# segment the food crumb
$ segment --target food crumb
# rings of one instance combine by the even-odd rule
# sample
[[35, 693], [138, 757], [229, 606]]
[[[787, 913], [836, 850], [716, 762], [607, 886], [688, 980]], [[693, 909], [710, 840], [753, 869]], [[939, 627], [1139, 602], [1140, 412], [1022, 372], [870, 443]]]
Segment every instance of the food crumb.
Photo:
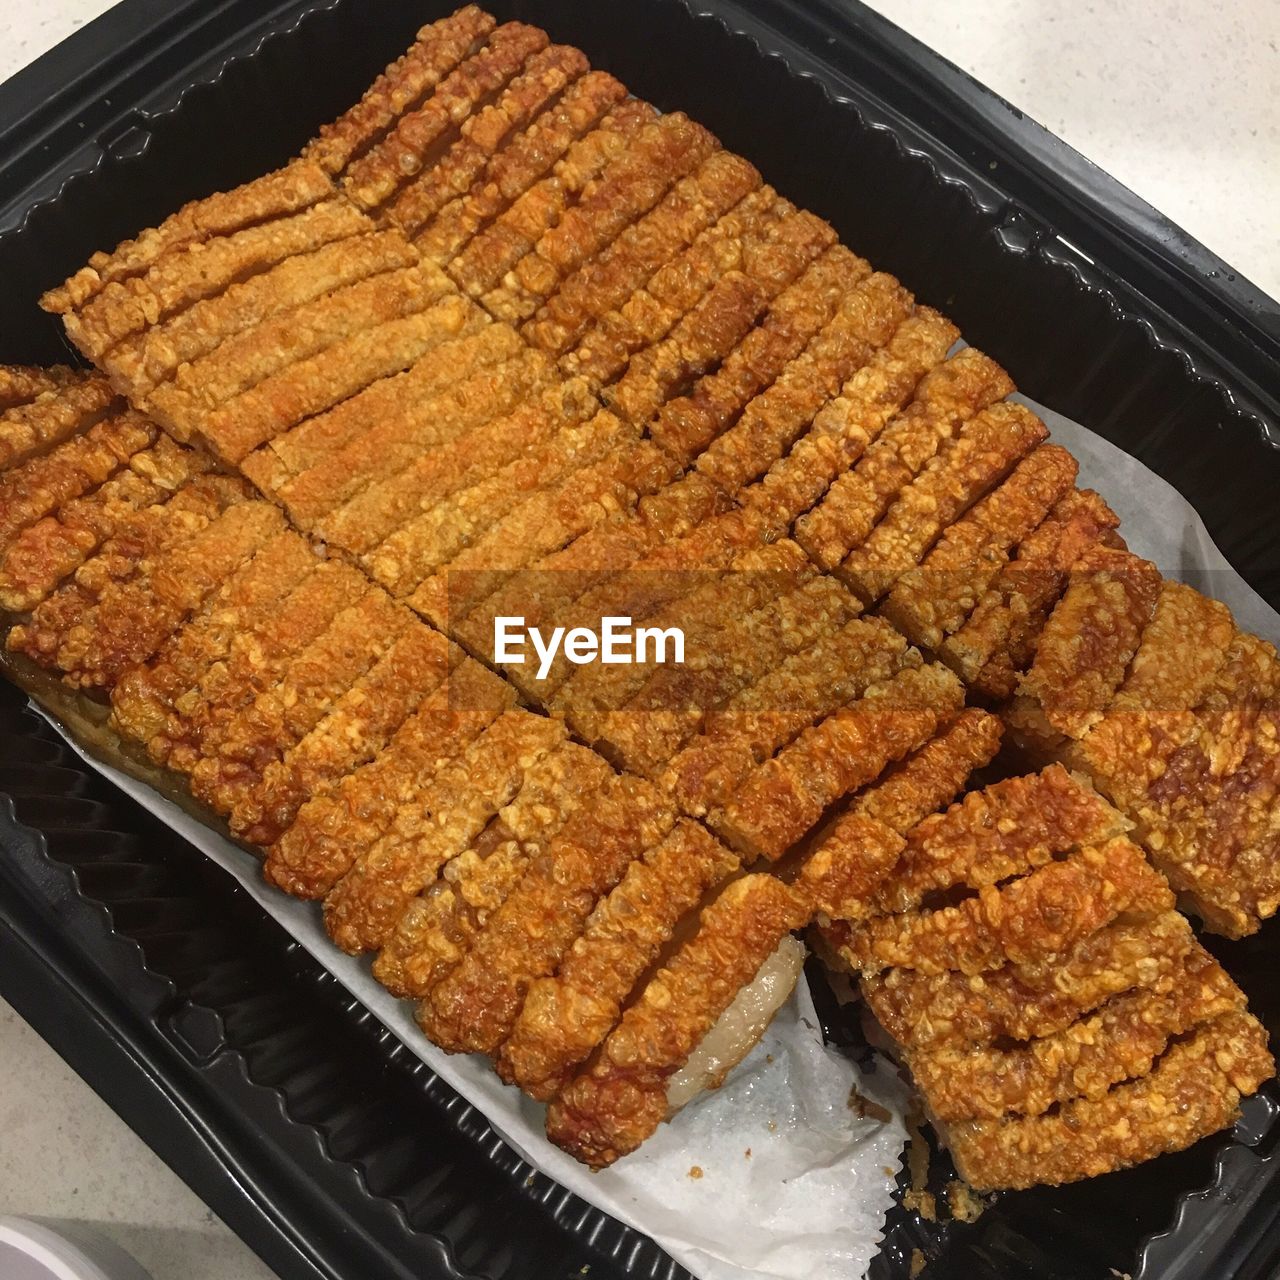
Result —
[[776, 1133], [778, 1129], [777, 1121], [770, 1119], [767, 1126], [771, 1133]]
[[690, 1179], [699, 1180], [703, 1178], [704, 1172], [700, 1166], [695, 1165], [690, 1168], [688, 1175]]
[[745, 1151], [745, 1155], [744, 1158], [750, 1160], [752, 1157], [752, 1150], [749, 1146]]
[[927, 1263], [925, 1256], [919, 1249], [913, 1249], [911, 1258], [909, 1275], [912, 1280], [916, 1280], [923, 1272]]
[[952, 1218], [967, 1223], [976, 1222], [990, 1203], [976, 1193], [965, 1183], [959, 1180], [952, 1180], [947, 1186], [947, 1198]]
[[855, 1085], [850, 1091], [847, 1101], [847, 1106], [860, 1118], [870, 1118], [883, 1123], [889, 1123], [892, 1119], [892, 1113], [885, 1107], [862, 1094]]
[[766, 1063], [770, 1065], [774, 1062], [774, 1055], [770, 1053], [766, 1055]]

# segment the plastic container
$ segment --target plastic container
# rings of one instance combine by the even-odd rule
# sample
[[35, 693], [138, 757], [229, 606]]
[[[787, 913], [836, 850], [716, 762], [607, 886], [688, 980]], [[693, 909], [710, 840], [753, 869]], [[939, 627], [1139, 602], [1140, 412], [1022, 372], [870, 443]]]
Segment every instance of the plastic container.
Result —
[[[0, 991], [285, 1280], [568, 1280], [677, 1280], [685, 1274], [655, 1246], [536, 1174], [485, 1123], [355, 1003], [216, 868], [92, 773], [3, 684], [0, 706], [0, 846]], [[1280, 487], [1280, 308], [1123, 188], [963, 74], [852, 0], [502, 0], [491, 9], [542, 24], [664, 108], [682, 107], [751, 159], [785, 193], [833, 220], [849, 244], [951, 315], [1037, 399], [1106, 434], [1173, 481], [1196, 503], [1222, 549], [1273, 604], [1280, 605], [1280, 541], [1266, 516]], [[247, 179], [290, 156], [321, 122], [339, 113], [447, 0], [126, 0], [0, 90], [0, 360], [68, 358], [59, 328], [34, 300], [94, 251], [159, 220], [185, 199]], [[1140, 1169], [1059, 1190], [1003, 1196], [974, 1224], [934, 1224], [896, 1209], [873, 1277], [906, 1280], [916, 1250], [929, 1259], [928, 1280], [1095, 1280], [1112, 1272], [1153, 1280], [1264, 1280], [1280, 1269], [1280, 1096], [1272, 1086], [1250, 1105], [1239, 1129]], [[1251, 940], [1218, 949], [1274, 1032], [1280, 1028], [1276, 922]], [[833, 1011], [829, 1033], [857, 1041]]]
[[6, 1280], [151, 1280], [150, 1275], [130, 1256], [108, 1239], [80, 1224], [51, 1220], [35, 1220], [16, 1217], [0, 1217], [0, 1275]]

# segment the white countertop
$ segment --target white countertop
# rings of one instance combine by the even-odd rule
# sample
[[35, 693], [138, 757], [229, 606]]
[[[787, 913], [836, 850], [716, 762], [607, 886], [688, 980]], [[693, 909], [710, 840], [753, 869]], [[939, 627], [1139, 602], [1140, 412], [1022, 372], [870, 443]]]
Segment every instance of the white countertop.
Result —
[[[1061, 5], [1025, 0], [870, 0], [878, 9], [1053, 130], [1168, 215], [1272, 296], [1280, 297], [1280, 24], [1280, 0], [1149, 0], [1145, 3]], [[71, 1218], [98, 1223], [162, 1280], [266, 1280], [270, 1273], [4, 1003], [0, 1004], [0, 1212]], [[8, 76], [110, 5], [104, 0], [44, 0], [39, 4], [9, 3], [0, 17], [0, 80]]]

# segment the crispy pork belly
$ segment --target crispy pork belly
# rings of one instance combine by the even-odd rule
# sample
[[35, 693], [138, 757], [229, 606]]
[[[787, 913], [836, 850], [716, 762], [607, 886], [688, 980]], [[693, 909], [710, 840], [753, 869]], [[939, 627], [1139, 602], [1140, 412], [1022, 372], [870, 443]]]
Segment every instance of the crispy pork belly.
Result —
[[281, 600], [320, 565], [320, 559], [306, 542], [291, 530], [282, 530], [228, 578], [203, 610], [166, 643], [151, 662], [127, 671], [111, 691], [112, 724], [121, 734], [143, 745], [157, 762], [164, 762], [165, 752], [157, 737], [164, 732], [179, 700], [191, 691], [214, 665], [228, 658], [236, 635], [254, 634], [277, 609]]
[[1275, 801], [1280, 785], [1278, 750], [1280, 664], [1271, 645], [1236, 631], [1227, 610], [1176, 584], [1166, 584], [1125, 678], [1104, 715], [1078, 741], [1061, 748], [1065, 758], [1088, 773], [1136, 823], [1137, 834], [1188, 905], [1214, 929], [1234, 937], [1251, 932], [1280, 905], [1280, 876], [1273, 856], [1280, 830]]
[[669, 801], [647, 783], [625, 775], [611, 782], [589, 807], [579, 812], [530, 864], [520, 884], [490, 918], [458, 965], [436, 983], [419, 1008], [419, 1023], [433, 1042], [449, 1051], [495, 1051], [511, 1032], [531, 982], [553, 974], [579, 935], [595, 904], [621, 880], [630, 865], [669, 833], [676, 819]]
[[44, 666], [58, 669], [67, 683], [80, 688], [109, 687], [128, 666], [146, 660], [169, 636], [183, 617], [281, 523], [278, 511], [264, 504], [249, 502], [246, 486], [230, 477], [205, 476], [190, 482], [165, 503], [143, 509], [129, 518], [119, 532], [77, 570], [73, 578], [37, 606], [29, 622], [12, 630], [7, 644]]
[[411, 234], [418, 251], [426, 258], [445, 267], [467, 244], [549, 173], [575, 142], [592, 132], [627, 95], [626, 88], [606, 72], [590, 71], [568, 87], [559, 100], [494, 154], [467, 194], [449, 202], [425, 225], [418, 223], [416, 210], [417, 188], [411, 184], [392, 205], [388, 214]]
[[876, 619], [853, 619], [777, 663], [771, 653], [757, 656], [770, 664], [759, 679], [736, 692], [722, 707], [708, 709], [701, 722], [701, 733], [670, 757], [663, 774], [664, 783], [678, 799], [684, 812], [700, 817], [724, 804], [750, 773], [812, 725], [863, 696], [869, 688], [920, 662], [897, 634]]
[[[491, 473], [410, 518], [361, 558], [371, 575], [398, 597], [405, 596], [434, 574], [456, 563], [458, 569], [501, 567], [501, 552], [483, 541], [491, 528], [500, 530], [515, 508], [551, 487], [580, 475], [595, 464], [612, 461], [615, 476], [625, 481], [628, 462], [640, 461], [626, 451], [635, 438], [633, 430], [604, 410], [585, 422], [570, 419], [542, 445], [536, 445], [495, 473]], [[463, 554], [472, 547], [483, 546], [490, 554]], [[588, 487], [584, 482], [584, 506], [589, 505]], [[590, 520], [589, 513], [578, 512], [579, 518]]]
[[557, 357], [570, 349], [590, 323], [627, 301], [634, 289], [643, 287], [668, 259], [687, 248], [693, 240], [759, 186], [760, 176], [748, 162], [733, 154], [715, 149], [689, 175], [680, 179], [655, 207], [625, 229], [608, 246], [568, 275], [520, 330], [533, 345]]
[[[856, 386], [848, 388], [819, 416], [838, 419], [834, 434], [858, 433], [865, 445], [853, 468], [833, 479], [819, 504], [797, 521], [795, 535], [823, 568], [834, 569], [852, 549], [862, 545], [895, 499], [966, 422], [1012, 390], [1012, 384], [999, 366], [974, 348], [966, 348], [939, 364], [912, 379], [912, 368], [886, 368], [881, 376], [900, 390], [873, 394], [872, 407], [886, 407], [868, 423], [861, 402], [867, 393]], [[949, 349], [957, 334], [944, 318], [928, 312], [937, 331], [937, 343]], [[871, 369], [860, 376], [872, 377]]]
[[117, 396], [106, 378], [98, 374], [69, 371], [49, 376], [49, 386], [41, 386], [33, 398], [25, 399], [25, 391], [37, 389], [37, 384], [26, 373], [12, 378], [17, 403], [0, 410], [0, 467], [7, 469], [62, 442], [72, 439], [91, 427], [112, 409]]
[[904, 759], [857, 799], [858, 809], [898, 833], [905, 834], [926, 818], [949, 804], [960, 793], [971, 774], [990, 763], [999, 749], [1003, 727], [998, 717], [976, 708], [967, 708], [930, 741]]
[[1015, 557], [999, 571], [964, 623], [939, 645], [939, 654], [972, 687], [1001, 701], [1013, 695], [1021, 673], [1030, 663], [1040, 631], [1067, 584], [1069, 570], [1084, 556], [1107, 544], [1120, 521], [1093, 490], [1071, 490], [1056, 504], [1043, 523], [1022, 542]]
[[239, 280], [276, 266], [295, 255], [310, 254], [326, 245], [373, 230], [372, 225], [347, 203], [331, 198], [294, 213], [248, 225], [229, 234], [171, 248], [135, 278], [107, 284], [99, 294], [63, 319], [68, 335], [86, 356], [111, 368], [111, 354], [118, 345], [210, 298], [216, 297]]
[[327, 789], [377, 754], [419, 703], [447, 680], [453, 653], [445, 636], [417, 623], [404, 630], [373, 665], [281, 759], [269, 763], [232, 810], [230, 822], [232, 830], [251, 843], [267, 847], [289, 827], [301, 806], [312, 796]]
[[543, 556], [555, 553], [598, 524], [625, 519], [634, 510], [640, 496], [656, 491], [676, 477], [676, 468], [669, 458], [648, 441], [632, 442], [628, 429], [618, 430], [620, 424], [601, 422], [603, 448], [596, 446], [574, 453], [562, 469], [557, 461], [543, 462], [539, 486], [530, 493], [510, 493], [508, 500], [510, 509], [420, 583], [408, 600], [414, 609], [438, 626], [450, 625], [452, 619], [465, 616], [491, 593], [503, 578], [529, 568]]
[[727, 357], [716, 371], [699, 380], [688, 393], [666, 402], [649, 426], [649, 432], [660, 445], [683, 463], [689, 463], [739, 417], [753, 398], [769, 387], [824, 326], [830, 323], [844, 298], [870, 275], [871, 266], [838, 243], [825, 252], [771, 302], [762, 320]]
[[880, 916], [851, 931], [843, 950], [860, 970], [871, 972], [897, 965], [935, 974], [953, 969], [972, 974], [1065, 951], [1104, 925], [1125, 915], [1151, 916], [1173, 907], [1173, 895], [1163, 877], [1153, 870], [1140, 849], [1122, 836], [1097, 845], [1087, 845], [1004, 886], [989, 885], [955, 905]]
[[433, 882], [447, 863], [468, 848], [498, 811], [513, 800], [529, 767], [564, 741], [565, 732], [561, 723], [517, 709], [504, 713], [425, 785], [416, 789], [398, 810], [390, 827], [374, 845], [360, 852], [354, 865], [325, 898], [325, 923], [331, 937], [345, 950], [355, 953], [383, 946], [416, 896]]
[[294, 657], [321, 636], [340, 612], [369, 591], [369, 583], [356, 571], [337, 561], [326, 561], [292, 588], [278, 603], [256, 618], [252, 630], [237, 630], [225, 657], [206, 669], [197, 683], [174, 701], [164, 729], [149, 744], [153, 759], [188, 774], [202, 758], [215, 755], [223, 734], [241, 711], [282, 679]]
[[1043, 1184], [1058, 1185], [1137, 1164], [1188, 1145], [1233, 1123], [1241, 1101], [1275, 1073], [1263, 1026], [1245, 1012], [1229, 1012], [1199, 1026], [1194, 1032], [1170, 1045], [1149, 1074], [1119, 1085], [1096, 1099], [1079, 1097], [1050, 1115], [966, 1121], [947, 1127], [947, 1141], [961, 1176], [975, 1189], [1020, 1188]]
[[1041, 445], [1021, 460], [1006, 479], [948, 528], [916, 569], [911, 569], [898, 579], [879, 610], [913, 642], [936, 651], [946, 636], [958, 630], [1016, 548], [1042, 523], [1052, 508], [1074, 485], [1078, 467], [1071, 455], [1057, 445]]
[[552, 1098], [613, 1028], [631, 991], [673, 937], [681, 921], [698, 906], [706, 892], [739, 868], [739, 857], [697, 825], [682, 818], [664, 840], [632, 863], [618, 885], [599, 902], [555, 974], [532, 982], [513, 1031], [498, 1053], [499, 1073], [540, 1100]]
[[0, 365], [0, 413], [31, 403], [47, 393], [54, 392], [83, 375], [65, 366], [46, 368], [21, 365]]
[[[225, 365], [226, 380], [194, 372], [189, 386], [171, 383], [158, 387], [142, 404], [165, 428], [197, 437], [222, 459], [234, 464], [280, 432], [330, 408], [383, 379], [409, 369], [422, 354], [473, 329], [482, 320], [472, 305], [458, 296], [445, 296], [433, 286], [425, 287], [420, 267], [367, 280], [319, 299], [316, 309], [325, 311], [313, 327], [294, 316], [288, 317], [287, 336], [274, 346], [260, 330], [243, 335], [247, 349], [242, 353], [231, 350], [241, 339], [227, 342], [204, 359]], [[308, 354], [308, 339], [315, 343]]]
[[[332, 411], [301, 424], [279, 450], [265, 451], [264, 473], [273, 476], [270, 492], [302, 527], [311, 528], [330, 515], [343, 523], [354, 550], [395, 529], [397, 521], [412, 513], [419, 475], [436, 449], [445, 448], [478, 427], [507, 418], [528, 398], [525, 414], [550, 413], [552, 427], [566, 415], [554, 405], [568, 397], [546, 388], [546, 363], [534, 353], [514, 351], [460, 370], [456, 383], [443, 389], [421, 384], [434, 381], [433, 373], [420, 377], [420, 364], [397, 377], [379, 382]], [[250, 477], [267, 488], [256, 471]], [[429, 487], [432, 474], [428, 471], [422, 482]], [[467, 477], [467, 468], [460, 466], [461, 480]], [[367, 489], [370, 495], [356, 503]]]
[[1074, 566], [1070, 585], [1039, 635], [1034, 663], [1021, 681], [1019, 697], [1032, 705], [1051, 730], [1077, 739], [1102, 715], [1123, 680], [1160, 594], [1161, 578], [1154, 565], [1131, 554], [1102, 547]]
[[458, 655], [445, 685], [438, 687], [398, 729], [376, 758], [346, 775], [332, 791], [312, 796], [299, 810], [292, 824], [268, 850], [264, 871], [269, 881], [293, 895], [306, 898], [323, 898], [353, 866], [362, 851], [373, 848], [389, 830], [397, 814], [444, 766], [460, 757], [497, 717], [514, 706], [514, 692], [474, 660]]
[[339, 175], [355, 157], [367, 151], [386, 134], [407, 108], [424, 100], [455, 67], [484, 43], [496, 24], [495, 19], [474, 5], [468, 5], [451, 15], [421, 28], [410, 50], [386, 68], [356, 104], [335, 122], [325, 125], [303, 154], [329, 174]]
[[[1170, 990], [1186, 968], [1186, 957], [1197, 944], [1187, 919], [1171, 910], [1150, 921], [1121, 919], [1092, 934], [1060, 957], [1008, 965], [973, 976], [954, 970], [931, 974], [901, 967], [863, 976], [860, 987], [871, 1011], [894, 1041], [915, 1051], [953, 1052], [998, 1042], [1024, 1042], [1051, 1036], [1068, 1028], [1115, 996], [1141, 988]], [[824, 931], [826, 947], [846, 967], [849, 960], [839, 953], [846, 930], [838, 924]]]
[[[891, 276], [876, 272], [857, 285], [842, 301], [834, 316], [761, 394], [746, 406], [740, 418], [706, 447], [697, 459], [697, 468], [735, 495], [751, 482], [763, 476], [810, 426], [821, 408], [892, 339], [911, 311], [911, 297]], [[894, 354], [901, 351], [906, 341], [899, 343]]]
[[886, 767], [922, 745], [960, 711], [964, 693], [946, 669], [936, 665], [906, 670], [867, 691], [866, 695], [805, 731], [777, 755], [754, 770], [723, 806], [709, 812], [708, 821], [713, 830], [743, 851], [776, 859], [812, 828], [831, 804], [877, 779]]
[[226, 725], [214, 751], [209, 750], [191, 772], [191, 785], [195, 795], [219, 813], [231, 814], [249, 800], [267, 767], [280, 760], [327, 715], [332, 706], [375, 664], [412, 621], [411, 615], [375, 588], [354, 599], [313, 643], [294, 655], [281, 679]]
[[563, 93], [566, 87], [589, 70], [586, 57], [578, 49], [554, 44], [531, 57], [520, 74], [511, 81], [494, 100], [461, 122], [456, 139], [436, 164], [428, 164], [417, 176], [402, 184], [386, 206], [386, 216], [412, 238], [449, 205], [464, 198], [485, 175], [499, 153]]
[[548, 228], [499, 285], [483, 294], [485, 308], [498, 319], [513, 322], [528, 320], [568, 276], [611, 245], [626, 228], [653, 208], [674, 183], [687, 176], [719, 146], [713, 136], [679, 112], [662, 115], [641, 129], [623, 152], [584, 189], [579, 200], [565, 211], [556, 224]]
[[1198, 949], [1191, 953], [1171, 982], [1159, 989], [1146, 985], [1112, 998], [1095, 1012], [1065, 1029], [1010, 1048], [983, 1047], [906, 1056], [914, 1078], [929, 1104], [930, 1114], [945, 1125], [972, 1120], [999, 1120], [1008, 1113], [1035, 1117], [1078, 1098], [1100, 1099], [1115, 1085], [1147, 1075], [1172, 1040], [1223, 1014], [1244, 1010], [1245, 995], [1208, 953]]
[[501, 92], [548, 43], [546, 32], [519, 22], [510, 22], [491, 30], [483, 47], [441, 79], [421, 104], [401, 114], [385, 135], [352, 159], [341, 178], [341, 190], [362, 209], [372, 212], [387, 203], [406, 181], [445, 162], [446, 154], [463, 126], [493, 97]]
[[[606, 1166], [636, 1149], [694, 1091], [721, 1081], [724, 1070], [712, 1068], [712, 1059], [731, 1068], [754, 1043], [799, 976], [796, 951], [786, 942], [792, 930], [804, 924], [808, 905], [791, 887], [770, 875], [756, 874], [734, 880], [702, 911], [696, 931], [646, 984], [592, 1060], [549, 1104], [546, 1129], [551, 1140], [593, 1168]], [[764, 987], [743, 997], [746, 1006], [757, 993], [764, 998], [757, 1014], [739, 1006], [724, 1045], [713, 1042], [692, 1072], [679, 1076], [722, 1016], [763, 971], [782, 945], [788, 980], [766, 981]]]
[[578, 730], [623, 766], [649, 777], [661, 777], [675, 752], [699, 732], [708, 717], [757, 681], [775, 672], [778, 665], [832, 637], [860, 610], [853, 596], [829, 578], [815, 577], [761, 609], [740, 618], [736, 624], [721, 628], [719, 636], [691, 636], [685, 627], [686, 644], [695, 650], [682, 665], [664, 665], [652, 672], [642, 685], [618, 710], [606, 711]]
[[445, 265], [450, 277], [469, 295], [478, 299], [486, 297], [537, 244], [543, 235], [558, 224], [573, 200], [577, 200], [613, 161], [624, 154], [637, 135], [657, 117], [651, 105], [629, 97], [614, 106], [598, 125], [570, 144], [548, 174], [517, 197]]
[[1027, 409], [1009, 402], [989, 407], [965, 423], [913, 481], [903, 489], [862, 545], [851, 550], [835, 571], [869, 603], [881, 598], [903, 573], [917, 565], [945, 528], [1010, 473], [1024, 456], [1046, 439], [1048, 429]]
[[1054, 764], [1039, 774], [1007, 779], [969, 795], [946, 811], [925, 818], [912, 829], [902, 861], [891, 883], [885, 886], [880, 902], [881, 911], [897, 913], [915, 909], [933, 893], [962, 886], [976, 891], [1042, 867], [1056, 855], [1082, 844], [1097, 844], [1124, 833], [1130, 824], [1091, 788]]
[[540, 853], [573, 815], [613, 779], [613, 771], [599, 755], [569, 741], [539, 760], [528, 770], [514, 799], [495, 816], [470, 846], [446, 865], [440, 877], [412, 903], [374, 961], [374, 975], [398, 996], [423, 997], [461, 960], [490, 917], [518, 887], [532, 859]]
[[765, 186], [753, 191], [695, 239], [690, 246], [657, 269], [643, 288], [633, 290], [625, 302], [590, 323], [576, 345], [561, 358], [561, 369], [568, 375], [583, 375], [604, 386], [617, 380], [634, 354], [663, 341], [682, 317], [691, 310], [722, 275], [742, 268], [752, 255], [762, 252], [771, 241], [784, 245], [793, 240], [803, 243], [810, 229], [793, 217], [794, 207], [779, 198], [772, 188]]
[[111, 284], [122, 284], [144, 276], [147, 270], [167, 254], [230, 235], [251, 227], [294, 214], [332, 196], [333, 188], [322, 168], [308, 160], [299, 160], [231, 191], [190, 202], [155, 228], [142, 232], [136, 239], [123, 242], [114, 251], [95, 253], [84, 268], [41, 298], [43, 308], [64, 318], [104, 292]]
[[0, 549], [6, 548], [18, 535], [61, 506], [101, 486], [135, 454], [155, 443], [156, 428], [139, 414], [127, 411], [102, 419], [82, 433], [0, 475]]

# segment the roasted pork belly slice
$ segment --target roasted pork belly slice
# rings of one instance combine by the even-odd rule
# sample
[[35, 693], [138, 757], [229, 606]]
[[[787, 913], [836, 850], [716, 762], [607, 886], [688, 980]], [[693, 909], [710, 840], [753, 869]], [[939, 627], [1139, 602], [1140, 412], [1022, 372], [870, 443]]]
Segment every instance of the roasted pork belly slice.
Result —
[[1111, 998], [1094, 1013], [1065, 1029], [1009, 1048], [989, 1046], [905, 1055], [917, 1085], [928, 1101], [930, 1115], [945, 1125], [971, 1120], [999, 1120], [1009, 1115], [1035, 1117], [1080, 1098], [1099, 1100], [1115, 1085], [1146, 1076], [1172, 1040], [1225, 1013], [1244, 1011], [1245, 995], [1208, 953], [1198, 948], [1185, 959], [1182, 969], [1158, 989], [1146, 985]]
[[100, 374], [69, 370], [49, 378], [49, 386], [38, 384], [27, 374], [15, 375], [6, 367], [0, 365], [0, 378], [7, 374], [15, 396], [23, 396], [26, 391], [40, 389], [32, 399], [19, 398], [16, 403], [0, 410], [0, 468], [8, 469], [89, 429], [113, 408], [118, 397], [107, 379]]
[[553, 973], [578, 937], [596, 902], [623, 878], [629, 866], [670, 832], [676, 817], [668, 800], [647, 783], [624, 774], [603, 790], [593, 804], [578, 813], [530, 864], [522, 881], [487, 923], [457, 967], [438, 981], [419, 1007], [419, 1022], [431, 1040], [448, 1051], [495, 1051], [512, 1030], [530, 983]]
[[568, 741], [534, 763], [526, 773], [514, 799], [499, 811], [470, 846], [447, 864], [439, 877], [411, 904], [374, 962], [374, 976], [398, 996], [423, 997], [460, 962], [491, 916], [519, 886], [529, 866], [570, 819], [612, 781], [613, 771], [599, 755]]
[[411, 185], [391, 207], [388, 214], [413, 236], [416, 249], [426, 258], [444, 267], [448, 265], [473, 239], [551, 172], [573, 144], [592, 132], [627, 95], [625, 87], [606, 72], [590, 71], [566, 89], [559, 101], [545, 111], [492, 157], [468, 193], [447, 203], [426, 225], [418, 223], [415, 210], [416, 188]]
[[405, 110], [426, 99], [443, 79], [469, 55], [481, 47], [497, 23], [495, 19], [474, 5], [469, 5], [448, 16], [421, 28], [409, 50], [385, 69], [356, 104], [334, 122], [325, 125], [307, 147], [303, 155], [331, 175], [341, 174], [353, 159], [367, 152], [390, 130]]
[[570, 46], [552, 45], [530, 58], [523, 69], [494, 100], [461, 122], [457, 138], [441, 157], [403, 185], [387, 203], [382, 214], [411, 237], [421, 231], [446, 207], [465, 198], [477, 183], [481, 185], [502, 148], [516, 139], [543, 111], [554, 104], [569, 85], [589, 70], [585, 55]]
[[548, 43], [546, 32], [519, 22], [509, 22], [491, 30], [483, 46], [440, 80], [420, 104], [403, 113], [385, 134], [350, 162], [340, 180], [343, 193], [362, 209], [373, 212], [389, 201], [407, 180], [442, 163], [461, 127], [502, 91]]
[[693, 240], [759, 186], [760, 176], [749, 163], [732, 153], [716, 150], [702, 160], [694, 171], [676, 183], [655, 207], [622, 231], [611, 244], [570, 273], [520, 330], [533, 345], [557, 357], [570, 349], [590, 323], [626, 302], [634, 290], [642, 287], [674, 255], [684, 250]]
[[360, 852], [355, 864], [329, 893], [325, 901], [325, 922], [331, 937], [345, 950], [355, 953], [383, 947], [417, 895], [434, 881], [446, 864], [468, 847], [500, 809], [512, 801], [531, 765], [563, 742], [566, 734], [561, 723], [517, 709], [503, 714], [420, 789], [415, 790], [397, 812], [391, 826], [373, 846]]
[[1076, 1099], [1050, 1114], [1025, 1118], [969, 1121], [947, 1127], [946, 1140], [961, 1176], [977, 1190], [1061, 1184], [1124, 1168], [1182, 1148], [1233, 1123], [1241, 1101], [1275, 1073], [1263, 1027], [1246, 1012], [1225, 1013], [1172, 1044], [1147, 1076], [1119, 1085], [1098, 1099]]
[[954, 968], [970, 975], [1064, 952], [1103, 926], [1123, 916], [1151, 917], [1172, 907], [1174, 899], [1165, 879], [1151, 868], [1140, 848], [1121, 836], [1097, 845], [1087, 845], [1004, 886], [990, 885], [955, 905], [880, 916], [851, 931], [842, 951], [861, 971], [872, 972], [898, 965], [934, 975]]
[[945, 638], [960, 628], [1019, 545], [1042, 523], [1054, 506], [1074, 485], [1078, 467], [1073, 457], [1059, 446], [1045, 443], [1023, 458], [1004, 481], [974, 505], [963, 517], [943, 530], [942, 536], [917, 567], [902, 574], [882, 603], [879, 612], [915, 643], [937, 651]]
[[574, 141], [552, 167], [550, 173], [524, 191], [445, 264], [450, 277], [470, 296], [480, 300], [501, 284], [505, 276], [531, 251], [546, 232], [556, 226], [569, 208], [613, 161], [624, 154], [638, 134], [656, 118], [653, 107], [632, 97], [615, 105], [599, 124]]
[[124, 241], [114, 251], [94, 253], [88, 264], [63, 284], [45, 294], [40, 303], [47, 310], [65, 318], [73, 315], [114, 285], [125, 285], [141, 277], [160, 260], [256, 226], [288, 217], [334, 196], [332, 184], [320, 166], [306, 160], [298, 160], [230, 191], [189, 202], [155, 228], [144, 231], [136, 239]]
[[827, 808], [847, 795], [875, 781], [888, 766], [919, 747], [960, 712], [963, 696], [958, 682], [940, 665], [904, 670], [804, 732], [776, 756], [754, 770], [723, 806], [710, 812], [707, 821], [714, 831], [745, 852], [778, 858], [819, 821]]
[[264, 870], [268, 880], [293, 895], [306, 898], [322, 898], [342, 879], [365, 850], [373, 849], [389, 831], [399, 811], [425, 790], [444, 767], [461, 757], [491, 723], [515, 704], [514, 692], [483, 666], [454, 652], [455, 663], [446, 683], [426, 698], [373, 760], [345, 776], [333, 791], [313, 796], [300, 809], [289, 829], [269, 848]]

